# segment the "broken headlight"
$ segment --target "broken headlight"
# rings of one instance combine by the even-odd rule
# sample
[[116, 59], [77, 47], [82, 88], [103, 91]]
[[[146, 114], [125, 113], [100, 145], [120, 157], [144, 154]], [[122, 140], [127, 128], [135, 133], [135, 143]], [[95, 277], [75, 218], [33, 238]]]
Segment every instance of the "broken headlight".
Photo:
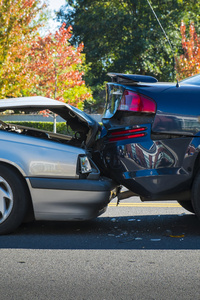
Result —
[[85, 174], [90, 173], [92, 172], [92, 168], [88, 157], [85, 155], [83, 156], [79, 156], [79, 170], [81, 174]]

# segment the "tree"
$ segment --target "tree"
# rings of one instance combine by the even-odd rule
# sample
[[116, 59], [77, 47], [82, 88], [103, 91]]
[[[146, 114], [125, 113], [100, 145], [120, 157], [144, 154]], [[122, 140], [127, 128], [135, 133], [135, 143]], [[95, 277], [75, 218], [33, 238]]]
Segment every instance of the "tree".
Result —
[[39, 37], [34, 41], [31, 42], [30, 54], [29, 55], [30, 60], [29, 64], [29, 68], [32, 74], [34, 74], [35, 86], [34, 92], [38, 95], [41, 95], [63, 101], [83, 109], [85, 100], [92, 100], [92, 96], [89, 88], [87, 88], [83, 79], [84, 71], [86, 67], [84, 64], [84, 56], [82, 53], [84, 47], [82, 42], [77, 48], [69, 44], [69, 40], [72, 36], [72, 27], [65, 28], [66, 24], [64, 22], [60, 29], [54, 34], [50, 33], [44, 37]]
[[28, 54], [30, 41], [38, 35], [38, 30], [42, 25], [42, 23], [45, 18], [44, 10], [46, 5], [40, 0], [2, 0], [0, 3], [0, 25], [1, 23], [0, 32], [0, 98], [13, 97], [22, 96], [26, 89], [30, 89], [32, 85], [32, 81], [30, 75], [27, 71], [28, 65]]
[[[95, 0], [91, 1], [87, 0], [68, 0], [65, 8], [61, 9], [58, 15], [58, 19], [65, 21], [67, 25], [72, 24], [74, 34], [71, 41], [75, 44], [83, 41], [85, 46], [83, 51], [86, 55], [86, 63], [90, 64], [90, 73], [86, 73], [86, 82], [91, 86], [94, 91], [94, 97], [101, 102], [98, 92], [106, 79], [108, 81], [107, 72], [116, 72], [146, 74], [155, 76], [160, 80], [164, 81], [168, 80], [172, 81], [175, 77], [173, 55], [171, 50], [148, 4], [147, 0], [100, 0]], [[175, 54], [181, 51], [181, 47], [179, 45], [180, 37], [179, 24], [183, 18], [186, 23], [190, 20], [194, 20], [195, 25], [200, 25], [200, 19], [199, 13], [200, 7], [200, 2], [195, 0], [165, 0], [159, 1], [151, 0], [151, 3], [163, 26], [173, 46]]]
[[187, 37], [186, 28], [186, 27], [183, 21], [182, 21], [180, 29], [182, 38], [182, 46], [184, 53], [177, 58], [176, 60], [176, 64], [177, 72], [179, 75], [180, 79], [184, 79], [185, 78], [196, 74], [200, 72], [200, 38], [197, 34], [194, 25], [194, 23], [191, 23], [189, 27], [189, 38]]

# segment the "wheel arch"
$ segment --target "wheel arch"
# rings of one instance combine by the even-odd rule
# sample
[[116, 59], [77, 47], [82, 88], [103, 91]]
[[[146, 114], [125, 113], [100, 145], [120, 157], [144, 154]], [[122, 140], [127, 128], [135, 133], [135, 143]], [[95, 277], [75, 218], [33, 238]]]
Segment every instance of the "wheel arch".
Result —
[[24, 187], [26, 190], [28, 198], [28, 209], [27, 216], [25, 218], [24, 222], [34, 221], [33, 220], [35, 219], [34, 214], [32, 199], [29, 187], [28, 186], [27, 182], [24, 176], [25, 175], [23, 171], [19, 167], [14, 164], [10, 163], [11, 162], [0, 161], [0, 167], [1, 169], [1, 165], [8, 167], [10, 169], [18, 175], [23, 183]]

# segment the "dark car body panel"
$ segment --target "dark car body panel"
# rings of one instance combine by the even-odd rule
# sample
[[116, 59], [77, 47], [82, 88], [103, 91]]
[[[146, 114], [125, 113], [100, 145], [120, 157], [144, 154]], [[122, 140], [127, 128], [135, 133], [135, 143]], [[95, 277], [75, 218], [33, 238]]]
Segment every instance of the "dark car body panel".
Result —
[[[154, 99], [157, 105], [157, 111], [154, 120], [152, 128], [152, 132], [158, 133], [181, 134], [192, 136], [193, 135], [200, 135], [200, 113], [199, 109], [200, 99], [200, 87], [198, 86], [182, 85], [178, 87], [174, 84], [164, 84], [158, 83], [149, 85], [147, 84], [143, 85], [139, 84], [135, 86], [125, 85], [121, 85], [114, 83], [109, 83], [107, 86], [107, 92], [110, 96], [111, 91], [115, 92], [120, 91], [122, 94], [125, 89], [137, 92], [145, 95], [149, 97]], [[103, 117], [103, 123], [106, 124], [106, 119], [112, 118], [116, 112], [120, 102], [120, 94], [119, 97], [113, 101], [110, 99], [108, 103], [107, 101], [105, 113]]]
[[[104, 127], [102, 138], [102, 142], [97, 145], [96, 152], [100, 151], [99, 159], [104, 167], [100, 169], [105, 174], [135, 193], [141, 196], [142, 200], [154, 200], [171, 199], [176, 200], [180, 199], [189, 201], [192, 182], [195, 174], [198, 162], [200, 146], [200, 86], [195, 86], [184, 84], [179, 86], [174, 83], [134, 83], [122, 84], [117, 82], [107, 83], [107, 101], [104, 115], [102, 119]], [[125, 89], [144, 95], [154, 100], [156, 104], [156, 114], [142, 114], [135, 112], [121, 112], [118, 110], [120, 99]], [[127, 131], [136, 129], [139, 130], [145, 127], [143, 136], [137, 136], [126, 135]], [[112, 139], [113, 134], [121, 133], [125, 132], [124, 139], [118, 140]]]
[[200, 138], [185, 138], [169, 139], [152, 141], [149, 134], [145, 137], [137, 138], [129, 142], [126, 141], [114, 143], [105, 143], [105, 147], [103, 151], [103, 155], [106, 172], [109, 172], [109, 176], [139, 195], [151, 199], [161, 199], [163, 195], [175, 194], [184, 190], [187, 191], [190, 189], [195, 161], [200, 150], [194, 146], [200, 142]]
[[151, 76], [144, 75], [132, 74], [113, 73], [108, 73], [108, 74], [112, 79], [113, 82], [121, 83], [128, 82], [134, 83], [143, 82], [150, 83], [154, 83], [158, 81], [157, 79]]

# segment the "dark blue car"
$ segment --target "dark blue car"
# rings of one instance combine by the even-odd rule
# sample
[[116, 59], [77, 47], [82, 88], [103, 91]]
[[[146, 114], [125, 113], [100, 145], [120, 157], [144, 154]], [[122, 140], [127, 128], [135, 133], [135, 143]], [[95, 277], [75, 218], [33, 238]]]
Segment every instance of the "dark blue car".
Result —
[[[133, 75], [110, 73], [112, 80], [107, 86], [107, 97], [105, 111], [102, 121], [104, 128], [101, 138], [97, 143], [94, 153], [94, 159], [103, 174], [115, 180], [118, 184], [123, 185], [131, 191], [130, 195], [139, 195], [142, 201], [163, 200], [176, 200], [187, 210], [194, 213], [200, 218], [200, 75], [186, 79], [179, 83], [160, 83], [152, 76]], [[125, 196], [119, 194], [119, 198], [124, 198]]]

